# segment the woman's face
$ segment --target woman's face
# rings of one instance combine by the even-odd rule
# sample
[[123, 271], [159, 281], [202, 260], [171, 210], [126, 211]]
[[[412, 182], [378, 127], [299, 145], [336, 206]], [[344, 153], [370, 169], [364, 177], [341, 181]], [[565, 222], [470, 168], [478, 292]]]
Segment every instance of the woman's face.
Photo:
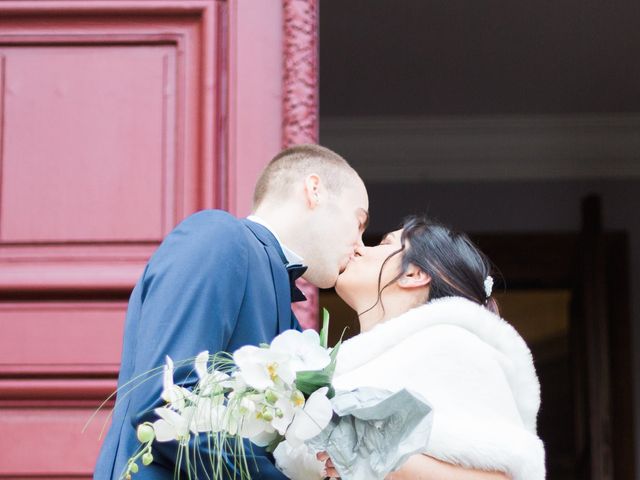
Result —
[[[394, 280], [401, 272], [402, 252], [397, 253], [390, 258], [389, 257], [401, 248], [401, 238], [402, 230], [397, 230], [386, 235], [378, 246], [370, 247], [359, 247], [343, 273], [339, 275], [335, 288], [337, 293], [348, 305], [359, 313], [371, 307], [378, 301], [378, 280], [382, 268], [382, 274], [380, 278], [380, 285], [381, 289]], [[386, 293], [392, 286], [385, 289]], [[385, 264], [386, 258], [390, 259]]]

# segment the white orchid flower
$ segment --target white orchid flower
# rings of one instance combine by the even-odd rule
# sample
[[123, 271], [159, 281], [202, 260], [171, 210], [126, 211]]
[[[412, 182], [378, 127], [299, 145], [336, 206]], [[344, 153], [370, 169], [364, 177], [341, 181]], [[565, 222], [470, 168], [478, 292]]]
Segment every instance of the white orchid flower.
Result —
[[265, 393], [257, 393], [251, 394], [231, 392], [227, 406], [227, 414], [225, 426], [225, 431], [231, 435], [238, 435], [249, 440], [257, 446], [264, 447], [268, 445], [277, 438], [279, 434], [272, 424], [272, 419], [276, 417], [275, 407], [266, 402]]
[[322, 387], [310, 395], [302, 409], [297, 412], [285, 435], [286, 439], [295, 447], [301, 444], [305, 441], [317, 435], [327, 426], [333, 415], [333, 411], [330, 400], [327, 396], [328, 388]]
[[273, 453], [276, 463], [277, 468], [290, 479], [295, 480], [322, 480], [325, 476], [324, 472], [325, 464], [317, 459], [314, 451], [303, 443], [295, 447], [285, 440], [278, 445]]
[[[261, 395], [245, 395], [235, 400], [231, 399], [227, 405], [226, 415], [224, 421], [224, 430], [231, 435], [238, 435], [244, 438], [248, 438], [259, 446], [265, 446], [278, 434], [269, 422], [270, 418], [270, 412], [267, 412], [261, 402]], [[267, 440], [267, 436], [269, 441], [263, 445], [262, 443]]]
[[205, 378], [208, 374], [208, 368], [209, 352], [206, 350], [201, 352], [196, 356], [195, 363], [195, 369], [198, 376], [201, 379]]
[[244, 346], [234, 352], [233, 357], [235, 363], [239, 370], [239, 374], [247, 385], [258, 390], [263, 390], [274, 386], [277, 377], [287, 384], [292, 384], [295, 379], [295, 371], [290, 367], [290, 355], [273, 351], [269, 349], [252, 346]]
[[275, 429], [271, 426], [269, 422], [265, 420], [258, 414], [260, 412], [252, 412], [252, 413], [242, 416], [240, 420], [239, 429], [238, 434], [244, 438], [252, 439], [257, 438], [259, 439], [263, 434], [270, 434], [275, 433]]
[[163, 368], [163, 390], [161, 394], [162, 399], [166, 401], [171, 407], [179, 411], [183, 411], [185, 409], [187, 400], [193, 400], [194, 394], [185, 388], [174, 384], [173, 378], [174, 374], [174, 364], [171, 358], [167, 354], [166, 358], [166, 362]]
[[200, 397], [195, 404], [195, 410], [193, 422], [195, 429], [199, 432], [219, 432], [225, 429], [226, 407], [224, 404], [224, 398], [222, 395], [218, 397]]
[[153, 423], [153, 427], [157, 441], [162, 442], [177, 440], [184, 443], [189, 439], [191, 433], [198, 433], [193, 423], [195, 412], [195, 407], [186, 407], [182, 413], [164, 407], [153, 410], [162, 418]]
[[228, 386], [228, 381], [231, 377], [227, 374], [216, 370], [210, 372], [208, 368], [209, 355], [209, 351], [203, 351], [196, 356], [195, 363], [195, 369], [199, 379], [199, 394], [203, 396], [209, 396], [221, 388]]
[[309, 329], [302, 332], [295, 330], [288, 330], [275, 337], [271, 343], [270, 349], [275, 352], [291, 355], [290, 365], [295, 372], [302, 371], [312, 371], [321, 370], [327, 366], [331, 360], [328, 350], [321, 346], [319, 334], [314, 329]]
[[277, 430], [280, 435], [284, 435], [292, 420], [296, 413], [300, 409], [287, 395], [278, 399], [274, 406], [277, 412], [270, 424]]

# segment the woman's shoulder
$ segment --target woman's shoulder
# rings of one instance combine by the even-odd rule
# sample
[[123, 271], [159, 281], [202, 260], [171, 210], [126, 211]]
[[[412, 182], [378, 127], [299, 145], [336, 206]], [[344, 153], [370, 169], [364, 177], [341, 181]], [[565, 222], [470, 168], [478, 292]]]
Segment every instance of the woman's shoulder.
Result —
[[[528, 426], [535, 428], [536, 418], [540, 402], [540, 389], [530, 350], [522, 338], [510, 324], [481, 305], [460, 297], [447, 297], [431, 301], [409, 311], [345, 342], [340, 353], [345, 370], [360, 365], [392, 348], [397, 352], [399, 349], [395, 347], [404, 343], [408, 345], [424, 340], [424, 345], [441, 342], [454, 353], [467, 346], [475, 346], [474, 351], [479, 355], [485, 353], [498, 361], [523, 415], [523, 419]], [[414, 348], [406, 348], [407, 354], [415, 355], [418, 349]], [[424, 348], [421, 355], [430, 355]]]
[[443, 326], [450, 326], [467, 331], [493, 347], [509, 356], [518, 355], [530, 356], [530, 352], [524, 341], [514, 328], [506, 321], [483, 306], [469, 300], [459, 297], [445, 297], [414, 308], [396, 317], [378, 325], [369, 331], [356, 336], [346, 342], [344, 346], [360, 344], [381, 347], [395, 344], [406, 338], [420, 334], [428, 335], [436, 329], [441, 331]]

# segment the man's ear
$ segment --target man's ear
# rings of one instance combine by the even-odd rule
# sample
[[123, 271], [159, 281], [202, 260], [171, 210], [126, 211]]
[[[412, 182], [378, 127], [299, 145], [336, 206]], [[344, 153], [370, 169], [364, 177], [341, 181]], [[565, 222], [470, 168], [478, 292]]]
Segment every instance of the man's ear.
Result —
[[431, 281], [431, 277], [426, 273], [418, 267], [410, 263], [406, 271], [399, 280], [398, 283], [402, 288], [417, 288], [424, 287], [429, 285]]
[[322, 183], [319, 175], [315, 174], [310, 174], [305, 178], [304, 187], [304, 191], [306, 203], [309, 208], [312, 209], [316, 208], [320, 201], [320, 194], [322, 187]]

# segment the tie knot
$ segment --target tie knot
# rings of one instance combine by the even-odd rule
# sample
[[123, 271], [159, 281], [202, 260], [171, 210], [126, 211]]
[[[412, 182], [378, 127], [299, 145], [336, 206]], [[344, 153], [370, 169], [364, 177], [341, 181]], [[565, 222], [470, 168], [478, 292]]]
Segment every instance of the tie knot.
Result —
[[290, 264], [285, 267], [289, 276], [291, 292], [291, 301], [294, 302], [302, 301], [306, 300], [306, 298], [300, 289], [298, 289], [295, 283], [297, 279], [301, 277], [306, 271], [308, 267], [304, 265], [300, 264]]
[[290, 264], [286, 266], [286, 269], [288, 273], [291, 280], [294, 281], [305, 273], [308, 267], [304, 265], [300, 264]]

